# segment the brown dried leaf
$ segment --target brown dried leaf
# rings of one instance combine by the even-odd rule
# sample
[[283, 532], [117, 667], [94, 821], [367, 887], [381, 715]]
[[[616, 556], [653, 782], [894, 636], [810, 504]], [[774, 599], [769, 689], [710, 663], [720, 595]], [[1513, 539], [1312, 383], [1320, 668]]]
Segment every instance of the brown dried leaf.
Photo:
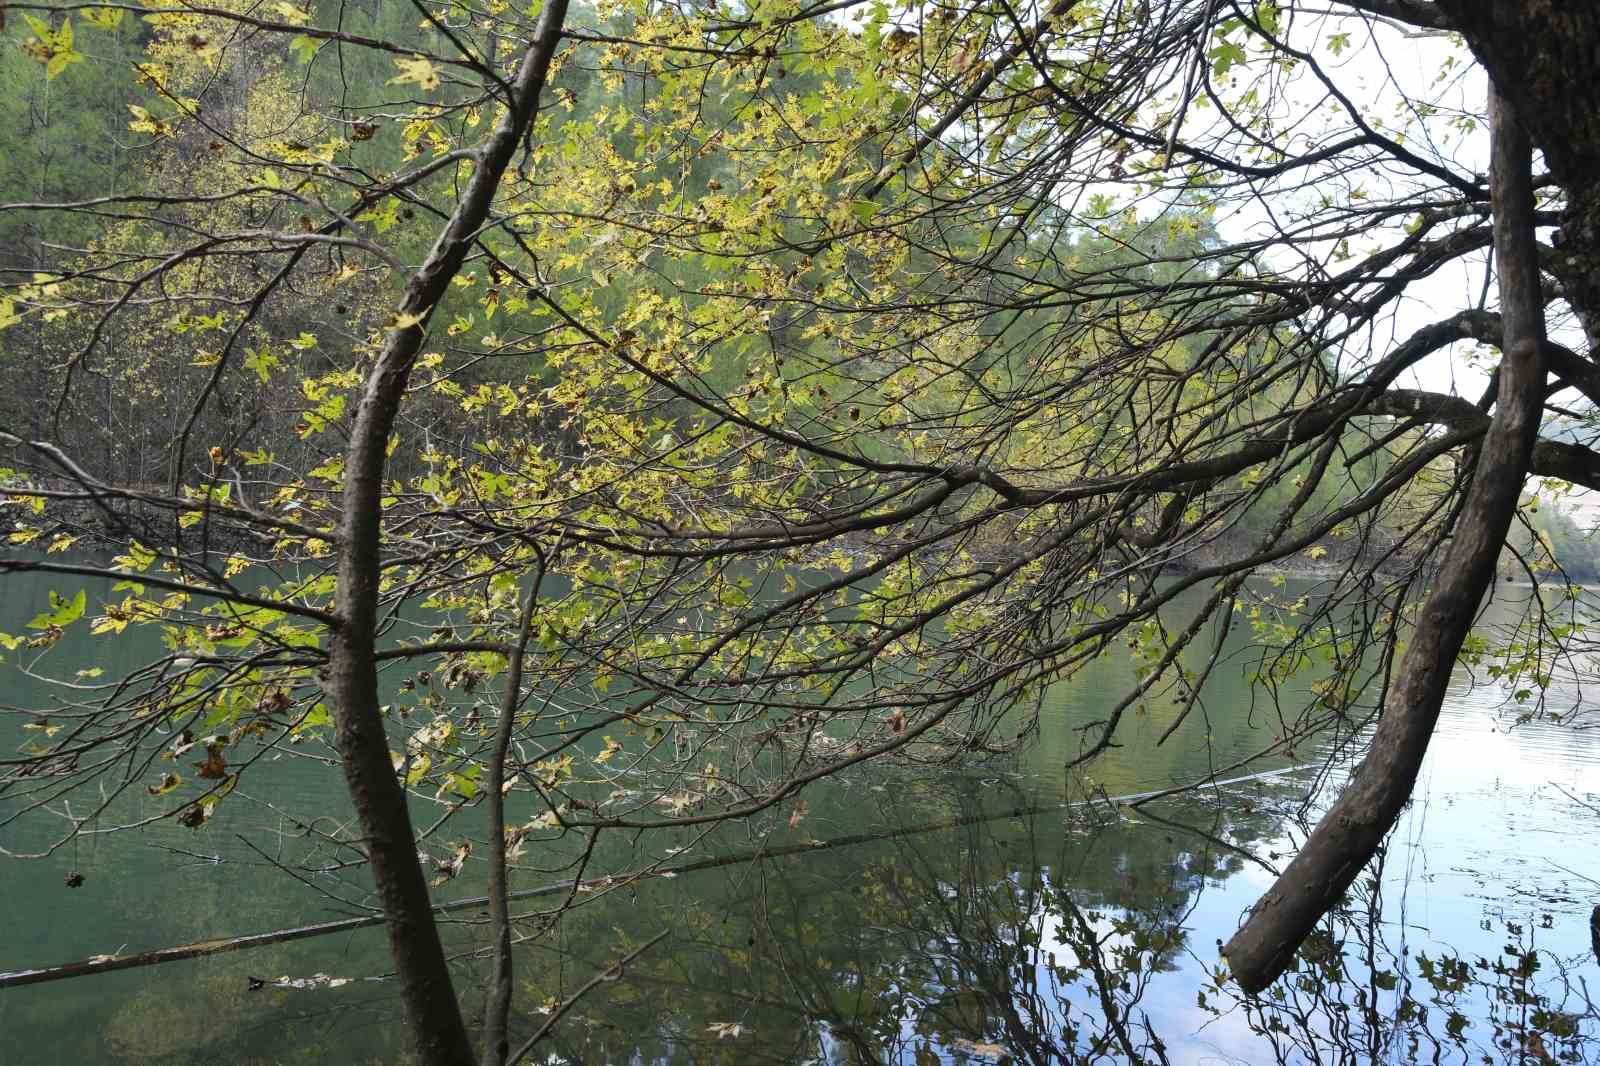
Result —
[[220, 780], [227, 777], [227, 764], [222, 754], [223, 745], [219, 743], [208, 744], [206, 750], [206, 759], [196, 764], [199, 778], [210, 780]]

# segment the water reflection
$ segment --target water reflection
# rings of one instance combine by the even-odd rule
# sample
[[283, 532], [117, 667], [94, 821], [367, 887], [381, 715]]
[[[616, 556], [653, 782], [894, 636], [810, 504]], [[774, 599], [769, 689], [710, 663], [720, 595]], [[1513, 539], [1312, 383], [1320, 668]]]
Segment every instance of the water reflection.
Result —
[[[867, 812], [886, 838], [854, 848], [763, 861], [723, 880], [655, 885], [623, 913], [570, 915], [566, 923], [567, 943], [602, 945], [599, 954], [576, 950], [559, 958], [577, 972], [603, 965], [604, 946], [638, 939], [664, 918], [678, 930], [670, 949], [636, 964], [603, 1003], [585, 1004], [584, 1023], [568, 1027], [559, 1054], [574, 1062], [893, 1062], [920, 1063], [1007, 1053], [1019, 1061], [1080, 1062], [1158, 1055], [1162, 1041], [1137, 1006], [1150, 976], [1174, 969], [1187, 944], [1184, 918], [1196, 891], [1240, 860], [1205, 843], [1089, 807], [1017, 815], [1008, 812], [1029, 800], [1025, 790], [993, 778], [936, 782], [890, 781]], [[936, 809], [963, 823], [951, 829], [911, 833]], [[560, 996], [548, 979], [535, 983], [536, 995]], [[533, 968], [550, 975], [558, 960]]]
[[[1038, 810], [1024, 772], [930, 776], [910, 768], [860, 776], [819, 798], [804, 824], [722, 844], [791, 852], [604, 892], [567, 913], [554, 931], [522, 945], [518, 1000], [526, 1009], [560, 1002], [630, 949], [667, 928], [670, 938], [582, 999], [532, 1060], [547, 1063], [953, 1063], [1590, 1061], [1596, 1056], [1595, 963], [1583, 949], [1587, 894], [1581, 877], [1545, 880], [1539, 897], [1496, 892], [1497, 870], [1435, 871], [1403, 826], [1384, 863], [1305, 953], [1297, 972], [1261, 1002], [1240, 1002], [1213, 970], [1216, 945], [1269, 874], [1255, 863], [1293, 846], [1302, 793], [1294, 778], [1265, 779], [1136, 811], [1093, 803]], [[30, 1053], [4, 1062], [405, 1062], [395, 1002], [384, 981], [382, 938], [369, 933], [85, 981], [0, 992], [0, 1022]], [[450, 929], [464, 988], [480, 987], [479, 931], [470, 913]], [[251, 989], [251, 976], [322, 972], [359, 979], [340, 987]], [[1475, 877], [1485, 898], [1438, 900], [1436, 886]], [[531, 1032], [544, 1016], [525, 1009], [520, 1031]], [[1450, 802], [1437, 775], [1433, 804]], [[1575, 813], [1548, 811], [1550, 825]], [[1592, 856], [1569, 858], [1592, 872]]]
[[[1535, 720], [1509, 730], [1505, 688], [1457, 679], [1411, 813], [1392, 838], [1384, 865], [1362, 883], [1289, 978], [1261, 1002], [1240, 1003], [1216, 972], [1217, 946], [1301, 837], [1315, 778], [1293, 774], [1129, 808], [1094, 798], [1194, 781], [1263, 746], [1280, 724], [1259, 702], [1246, 655], [1213, 677], [1204, 708], [1160, 747], [1167, 708], [1129, 718], [1118, 748], [1067, 786], [1060, 769], [1074, 746], [1070, 725], [1095, 716], [1128, 679], [1129, 664], [1106, 660], [1046, 695], [1041, 739], [1007, 763], [959, 770], [883, 765], [807, 790], [807, 814], [730, 827], [681, 857], [689, 836], [648, 843], [611, 833], [597, 847], [589, 873], [597, 877], [722, 854], [761, 858], [590, 893], [547, 930], [548, 897], [522, 902], [519, 1033], [631, 949], [666, 929], [670, 937], [584, 997], [532, 1057], [542, 1063], [1158, 1063], [1592, 1061], [1600, 1057], [1590, 990], [1600, 991], [1600, 968], [1588, 951], [1587, 913], [1600, 898], [1600, 854], [1589, 848], [1600, 781], [1600, 736]], [[345, 909], [318, 890], [358, 899], [366, 889], [358, 872], [330, 871], [297, 883], [272, 863], [325, 865], [339, 856], [302, 829], [344, 816], [335, 774], [299, 755], [256, 766], [230, 819], [192, 831], [165, 821], [124, 837], [92, 838], [44, 863], [0, 862], [0, 969], [317, 921]], [[0, 990], [0, 1063], [406, 1062], [381, 933], [371, 930], [62, 984]], [[484, 980], [480, 915], [457, 911], [446, 930], [472, 1011]], [[61, 651], [59, 673], [80, 660], [117, 670], [125, 645], [90, 642]], [[517, 887], [547, 882], [563, 857], [532, 851]], [[439, 893], [467, 897], [482, 890], [474, 862]], [[324, 973], [351, 983], [276, 987], [270, 978]], [[1310, 676], [1284, 683], [1284, 704], [1308, 701]]]
[[[679, 1063], [769, 1061], [839, 1064], [1200, 1062], [1536, 1061], [1539, 1047], [1559, 1061], [1588, 1061], [1594, 1054], [1595, 1013], [1578, 978], [1594, 961], [1555, 953], [1556, 915], [1481, 930], [1501, 943], [1482, 957], [1418, 949], [1404, 902], [1383, 899], [1392, 871], [1380, 867], [1309, 947], [1295, 974], [1262, 1002], [1241, 1002], [1213, 970], [1220, 915], [1238, 916], [1243, 849], [1269, 849], [1299, 794], [1284, 782], [1260, 782], [1137, 820], [1092, 809], [992, 818], [994, 789], [969, 787], [939, 797], [932, 788], [915, 797], [920, 809], [940, 804], [969, 818], [958, 830], [900, 836], [863, 851], [770, 860], [720, 882], [652, 887], [627, 908], [568, 917], [564, 952], [537, 952], [532, 994], [559, 1000], [564, 982], [555, 973], [587, 974], [664, 921], [679, 931], [670, 943], [591, 1000], [551, 1047], [555, 1061]], [[874, 821], [891, 829], [904, 823], [903, 805], [875, 808]]]

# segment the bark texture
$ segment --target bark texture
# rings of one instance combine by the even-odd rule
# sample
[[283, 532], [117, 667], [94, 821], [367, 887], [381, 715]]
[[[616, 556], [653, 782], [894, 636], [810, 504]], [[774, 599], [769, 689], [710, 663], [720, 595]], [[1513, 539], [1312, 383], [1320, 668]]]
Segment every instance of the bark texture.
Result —
[[456, 209], [422, 265], [409, 280], [399, 312], [414, 323], [392, 332], [367, 379], [355, 414], [346, 458], [338, 563], [337, 617], [324, 686], [336, 715], [336, 742], [383, 910], [402, 998], [420, 1062], [427, 1066], [477, 1066], [433, 915], [403, 788], [392, 765], [384, 720], [380, 714], [375, 642], [381, 561], [381, 501], [388, 441], [414, 362], [423, 342], [427, 318], [457, 272], [489, 212], [503, 176], [533, 118], [561, 35], [567, 0], [549, 0], [513, 83], [511, 106], [485, 142]]
[[512, 929], [509, 904], [505, 810], [505, 771], [517, 712], [521, 703], [521, 689], [527, 644], [545, 570], [542, 555], [537, 576], [526, 598], [519, 623], [519, 639], [510, 653], [500, 718], [496, 730], [487, 783], [489, 870], [488, 896], [494, 953], [492, 979], [485, 998], [485, 1013], [482, 1040], [484, 1066], [502, 1066], [509, 1056], [509, 1023], [513, 980]]
[[1568, 199], [1556, 240], [1557, 252], [1547, 264], [1561, 282], [1562, 293], [1581, 319], [1592, 354], [1600, 344], [1600, 77], [1600, 5], [1588, 0], [1438, 0], [1436, 7], [1450, 27], [1462, 33], [1498, 88], [1514, 107]]
[[1545, 381], [1543, 309], [1534, 229], [1529, 140], [1510, 101], [1491, 89], [1492, 171], [1495, 246], [1503, 329], [1497, 403], [1453, 539], [1390, 690], [1367, 756], [1297, 855], [1222, 950], [1234, 977], [1247, 993], [1258, 993], [1285, 971], [1302, 941], [1343, 895], [1375, 853], [1409, 799], [1461, 644], [1488, 587], [1530, 466], [1542, 408]]

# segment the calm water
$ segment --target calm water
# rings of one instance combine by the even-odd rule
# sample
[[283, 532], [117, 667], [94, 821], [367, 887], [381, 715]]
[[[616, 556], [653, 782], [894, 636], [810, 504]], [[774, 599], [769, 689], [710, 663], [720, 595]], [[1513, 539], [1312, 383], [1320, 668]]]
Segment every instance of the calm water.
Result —
[[[1130, 680], [1128, 664], [1106, 660], [1049, 693], [1040, 742], [1019, 757], [959, 771], [887, 764], [807, 790], [808, 816], [791, 828], [786, 816], [730, 828], [678, 855], [691, 840], [602, 842], [590, 876], [763, 851], [763, 858], [590, 893], [557, 924], [519, 949], [519, 1033], [540, 1024], [539, 1006], [562, 1000], [617, 957], [665, 929], [668, 938], [584, 1000], [531, 1060], [546, 1063], [977, 1063], [1370, 1061], [1547, 1062], [1600, 1060], [1599, 967], [1589, 949], [1588, 914], [1600, 898], [1595, 805], [1600, 788], [1600, 733], [1536, 723], [1515, 726], [1502, 689], [1458, 676], [1414, 803], [1374, 878], [1365, 879], [1291, 980], [1261, 1004], [1242, 1004], [1215, 983], [1218, 947], [1304, 832], [1300, 814], [1319, 786], [1307, 770], [1157, 802], [1136, 811], [1082, 800], [1086, 782], [1063, 779], [1072, 725], [1097, 717]], [[165, 821], [127, 833], [88, 836], [45, 861], [0, 860], [0, 971], [290, 926], [351, 913], [366, 891], [359, 874], [335, 868], [296, 882], [276, 864], [337, 865], [339, 851], [316, 840], [349, 818], [334, 769], [315, 759], [285, 755], [252, 771], [216, 819], [196, 831]], [[0, 1064], [405, 1062], [381, 930], [371, 929], [146, 969], [0, 991]], [[1241, 661], [1213, 679], [1205, 709], [1159, 749], [1160, 712], [1129, 722], [1117, 748], [1088, 769], [1093, 787], [1115, 796], [1193, 780], [1264, 746], [1277, 731]], [[37, 666], [51, 676], [131, 665], [138, 649], [75, 632]], [[477, 911], [465, 909], [446, 928], [471, 1011], [487, 969], [472, 953], [484, 937]], [[8, 577], [0, 594], [0, 630], [18, 632], [51, 583]], [[0, 670], [0, 703], [41, 704], [40, 685], [7, 663]], [[442, 859], [483, 820], [469, 809], [428, 845]], [[34, 846], [53, 826], [37, 822], [0, 830], [0, 847]], [[513, 887], [549, 884], [551, 857], [528, 853]], [[475, 896], [481, 875], [472, 859], [439, 898]], [[321, 975], [352, 979], [338, 986], [278, 987], [273, 980]], [[117, 814], [131, 820], [150, 800], [137, 789]], [[1306, 677], [1283, 691], [1285, 704], [1307, 699]], [[533, 897], [513, 909], [532, 916], [554, 901]], [[1582, 691], [1568, 685], [1559, 699], [1581, 704]]]

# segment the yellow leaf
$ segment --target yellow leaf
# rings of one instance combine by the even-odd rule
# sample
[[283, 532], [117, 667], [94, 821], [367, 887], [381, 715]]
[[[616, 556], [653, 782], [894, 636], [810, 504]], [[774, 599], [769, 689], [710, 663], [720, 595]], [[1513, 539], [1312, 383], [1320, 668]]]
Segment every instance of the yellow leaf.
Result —
[[977, 1041], [964, 1038], [957, 1038], [953, 1043], [954, 1047], [971, 1057], [997, 1062], [1009, 1056], [1004, 1047], [998, 1043]]
[[148, 133], [154, 136], [166, 136], [171, 134], [172, 128], [166, 121], [156, 118], [146, 109], [137, 105], [128, 105], [129, 110], [134, 116], [134, 121], [129, 123], [129, 128], [134, 131]]
[[165, 64], [143, 62], [135, 64], [136, 82], [142, 85], [147, 84], [159, 90], [165, 90], [170, 70]]
[[84, 57], [73, 48], [73, 32], [70, 19], [66, 19], [58, 29], [52, 29], [49, 23], [30, 15], [23, 16], [36, 36], [22, 45], [24, 52], [46, 67], [47, 79], [53, 79], [73, 63], [81, 61]]
[[292, 25], [304, 25], [308, 20], [308, 15], [304, 10], [284, 0], [273, 4], [271, 10], [277, 14], [286, 22]]
[[394, 60], [401, 73], [389, 80], [389, 84], [402, 83], [415, 83], [425, 91], [432, 91], [438, 88], [441, 82], [439, 70], [431, 61], [419, 55], [409, 59], [404, 58]]
[[125, 13], [122, 9], [106, 8], [91, 8], [81, 11], [80, 16], [84, 22], [98, 29], [107, 30], [115, 29], [121, 22]]
[[182, 783], [182, 777], [175, 773], [166, 773], [159, 785], [147, 786], [147, 793], [152, 796], [158, 796], [166, 794], [178, 788]]

